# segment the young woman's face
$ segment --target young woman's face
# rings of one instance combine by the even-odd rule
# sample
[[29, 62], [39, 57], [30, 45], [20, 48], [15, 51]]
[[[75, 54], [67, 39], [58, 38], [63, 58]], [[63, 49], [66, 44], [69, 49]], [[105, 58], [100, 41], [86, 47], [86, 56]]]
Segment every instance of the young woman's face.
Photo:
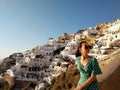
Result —
[[79, 49], [82, 55], [88, 55], [90, 51], [90, 46], [86, 43], [82, 43], [81, 49], [80, 47]]

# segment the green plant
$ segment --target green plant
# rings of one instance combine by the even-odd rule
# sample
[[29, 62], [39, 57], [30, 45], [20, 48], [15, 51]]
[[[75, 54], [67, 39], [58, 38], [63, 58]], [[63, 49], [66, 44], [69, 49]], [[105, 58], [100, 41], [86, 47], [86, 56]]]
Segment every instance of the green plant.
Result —
[[55, 78], [54, 83], [53, 83], [47, 88], [45, 89], [48, 90], [70, 90], [78, 85], [77, 84], [77, 83], [80, 77], [79, 72], [76, 67], [75, 65], [71, 65], [68, 70], [69, 71], [63, 72], [59, 75], [59, 76]]

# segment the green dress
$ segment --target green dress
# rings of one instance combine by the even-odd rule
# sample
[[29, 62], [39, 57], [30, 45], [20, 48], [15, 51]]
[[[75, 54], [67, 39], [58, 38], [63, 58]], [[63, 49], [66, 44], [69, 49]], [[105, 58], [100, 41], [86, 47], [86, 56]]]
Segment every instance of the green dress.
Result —
[[[102, 74], [102, 73], [99, 66], [96, 58], [90, 56], [88, 63], [84, 66], [81, 65], [80, 60], [80, 56], [76, 58], [77, 66], [78, 69], [80, 73], [80, 80], [78, 82], [77, 86], [79, 86], [87, 80], [91, 75], [91, 74], [95, 75]], [[98, 84], [97, 79], [96, 80], [92, 82], [89, 86], [86, 87], [82, 90], [99, 90], [99, 88]]]

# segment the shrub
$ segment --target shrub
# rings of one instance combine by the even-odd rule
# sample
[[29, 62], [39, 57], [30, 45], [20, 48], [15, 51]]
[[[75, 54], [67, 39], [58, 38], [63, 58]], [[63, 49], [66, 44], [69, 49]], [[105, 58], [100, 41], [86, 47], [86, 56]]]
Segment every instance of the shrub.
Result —
[[71, 89], [76, 87], [77, 85], [77, 83], [80, 77], [79, 75], [79, 71], [77, 69], [75, 65], [71, 65], [68, 70], [68, 71], [64, 73], [63, 71], [59, 76], [55, 78], [54, 83], [52, 83], [52, 85], [45, 89], [48, 90], [71, 90]]

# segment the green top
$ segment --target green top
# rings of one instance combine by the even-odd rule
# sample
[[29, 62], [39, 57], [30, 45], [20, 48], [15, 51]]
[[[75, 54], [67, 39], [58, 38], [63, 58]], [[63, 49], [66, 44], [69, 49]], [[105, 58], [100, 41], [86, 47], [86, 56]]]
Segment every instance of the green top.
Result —
[[[101, 74], [102, 74], [102, 73], [99, 66], [96, 58], [92, 57], [90, 57], [88, 63], [84, 66], [83, 67], [81, 63], [80, 62], [80, 57], [78, 57], [76, 58], [77, 66], [77, 67], [80, 73], [80, 80], [78, 81], [78, 85], [76, 86], [79, 86], [87, 80], [91, 75], [92, 74], [96, 75]], [[90, 85], [83, 89], [84, 90], [99, 90], [98, 83], [96, 79], [95, 81], [93, 81]]]

